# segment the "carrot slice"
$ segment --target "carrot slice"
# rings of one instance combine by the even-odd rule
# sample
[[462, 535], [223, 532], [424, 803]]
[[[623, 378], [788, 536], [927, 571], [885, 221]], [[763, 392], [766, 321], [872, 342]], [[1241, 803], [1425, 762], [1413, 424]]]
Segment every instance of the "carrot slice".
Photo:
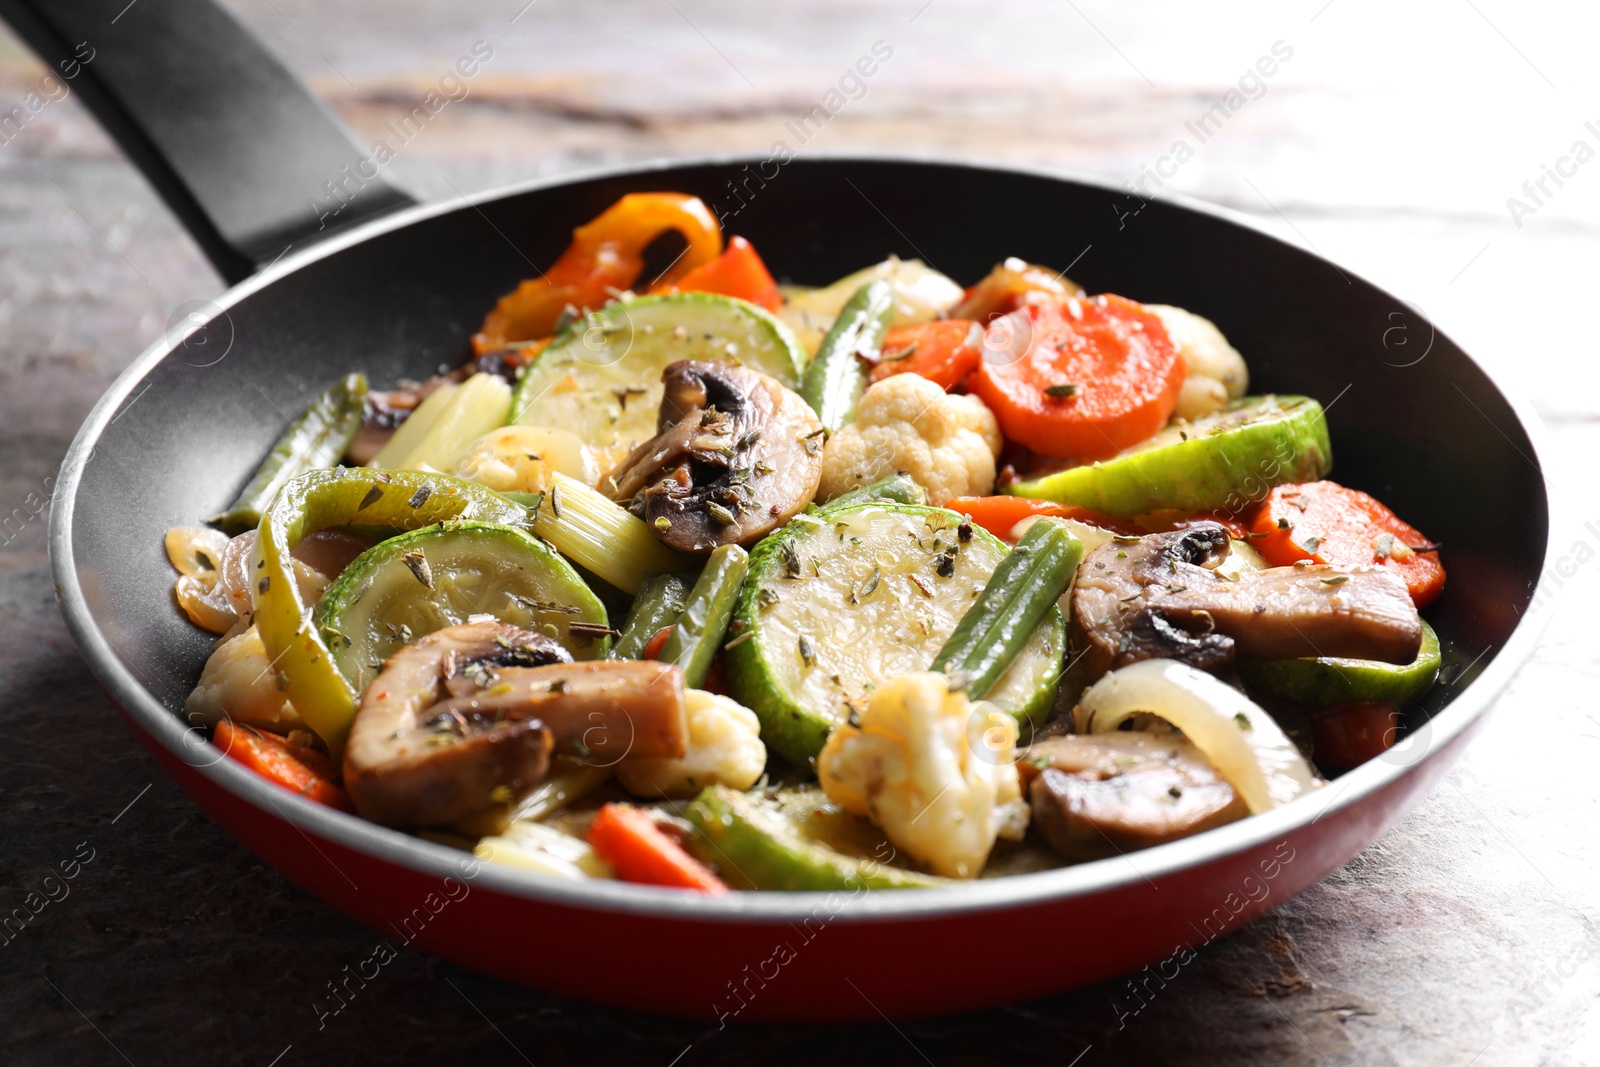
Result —
[[1426, 537], [1368, 494], [1327, 481], [1277, 486], [1271, 490], [1254, 520], [1252, 543], [1273, 566], [1291, 565], [1301, 559], [1344, 567], [1379, 565], [1395, 569], [1404, 579], [1415, 605], [1420, 608], [1435, 600], [1444, 586], [1445, 574], [1436, 547]]
[[969, 388], [992, 409], [1006, 438], [1047, 456], [1092, 460], [1107, 458], [1154, 435], [1172, 414], [1185, 373], [1184, 362], [1159, 319], [1142, 305], [1112, 294], [1088, 299], [1077, 298], [1031, 303], [989, 324], [990, 333], [1010, 334], [999, 347], [987, 342], [983, 362], [969, 380]]
[[728, 886], [660, 829], [644, 811], [627, 804], [607, 803], [600, 808], [588, 830], [587, 839], [598, 855], [624, 880], [638, 883], [690, 889], [711, 894], [729, 893]]
[[658, 287], [658, 292], [703, 292], [723, 295], [745, 300], [775, 312], [784, 302], [777, 284], [752, 244], [742, 237], [735, 236], [728, 240], [725, 250], [717, 257], [685, 274], [676, 284]]
[[224, 720], [214, 730], [213, 743], [228, 756], [284, 788], [317, 802], [345, 811], [355, 810], [344, 790], [333, 781], [333, 766], [328, 756], [314, 749], [292, 747], [286, 739]]
[[1046, 516], [1072, 519], [1117, 533], [1136, 536], [1146, 532], [1137, 527], [1087, 508], [1044, 500], [1010, 496], [958, 497], [947, 502], [945, 507], [967, 517], [1002, 540], [1012, 540], [1012, 531], [1019, 522], [1033, 516]]
[[949, 390], [964, 381], [981, 363], [982, 326], [970, 320], [948, 320], [890, 329], [881, 345], [882, 359], [872, 368], [871, 379], [874, 383], [896, 374], [915, 373]]

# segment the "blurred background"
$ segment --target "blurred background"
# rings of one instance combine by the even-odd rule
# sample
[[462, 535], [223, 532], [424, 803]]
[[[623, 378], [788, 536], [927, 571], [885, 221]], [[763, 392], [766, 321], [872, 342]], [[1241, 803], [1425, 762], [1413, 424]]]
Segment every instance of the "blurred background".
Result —
[[[1421, 310], [1538, 410], [1548, 426], [1567, 508], [1557, 545], [1590, 546], [1560, 578], [1547, 640], [1460, 769], [1418, 811], [1329, 882], [1205, 950], [1200, 961], [1132, 1018], [1123, 983], [962, 1018], [834, 1031], [727, 1030], [607, 1012], [516, 990], [409, 951], [338, 1018], [320, 1029], [311, 1002], [344, 965], [368, 956], [374, 935], [292, 888], [201, 817], [106, 713], [61, 722], [42, 706], [0, 708], [0, 911], [9, 910], [70, 835], [99, 850], [73, 893], [0, 953], [0, 1062], [311, 1063], [396, 1056], [489, 1063], [758, 1062], [827, 1056], [895, 1063], [979, 1063], [1045, 1052], [1053, 1062], [1114, 1063], [1600, 1063], [1600, 935], [1589, 921], [1597, 900], [1595, 626], [1582, 605], [1600, 593], [1589, 458], [1600, 443], [1600, 362], [1588, 320], [1600, 234], [1600, 82], [1591, 54], [1600, 15], [1572, 4], [1461, 0], [1408, 4], [1336, 0], [1228, 4], [902, 0], [752, 5], [681, 0], [227, 1], [369, 143], [419, 103], [456, 59], [484, 41], [493, 57], [385, 170], [423, 200], [446, 201], [504, 184], [640, 159], [705, 153], [890, 151], [1000, 160], [1057, 168], [1226, 206], [1378, 283]], [[0, 29], [0, 492], [7, 501], [44, 494], [81, 418], [119, 370], [166, 329], [176, 308], [224, 288], [189, 239], [84, 108], [13, 38]], [[0, 548], [0, 642], [44, 652], [0, 666], [0, 692], [44, 685], [86, 709], [96, 701], [53, 606], [41, 521], [29, 521]], [[78, 728], [88, 783], [62, 784], [59, 730]], [[995, 966], [1037, 934], [997, 929]], [[5, 113], [37, 91], [47, 103], [6, 126]], [[1271, 277], [1238, 277], [1272, 306]], [[868, 53], [881, 59], [871, 78], [846, 75]], [[800, 124], [819, 105], [833, 114], [826, 123]]]

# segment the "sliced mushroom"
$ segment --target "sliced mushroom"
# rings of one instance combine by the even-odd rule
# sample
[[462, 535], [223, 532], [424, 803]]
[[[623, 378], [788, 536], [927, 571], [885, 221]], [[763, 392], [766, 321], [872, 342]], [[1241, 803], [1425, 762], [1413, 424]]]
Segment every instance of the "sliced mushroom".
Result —
[[396, 652], [365, 691], [349, 735], [344, 758], [344, 782], [361, 816], [386, 825], [404, 827], [447, 826], [541, 780], [553, 752], [580, 749], [622, 755], [624, 737], [637, 737], [633, 749], [681, 756], [687, 731], [681, 672], [668, 664], [619, 662], [572, 664], [566, 651], [544, 636], [501, 623], [473, 623], [439, 630]]
[[1107, 734], [1065, 736], [1032, 745], [1020, 758], [1019, 767], [1033, 776], [1029, 789], [1033, 825], [1050, 846], [1068, 859], [1087, 860], [1179, 839], [1243, 817], [1248, 811], [1235, 791], [1192, 744], [1175, 732], [1126, 731]]
[[638, 447], [613, 473], [609, 490], [614, 500], [625, 501], [655, 529], [664, 543], [683, 552], [704, 554], [725, 543], [752, 544], [790, 519], [813, 499], [821, 475], [822, 427], [805, 401], [774, 379], [744, 367], [722, 362], [678, 361], [663, 371], [665, 390], [658, 421], [658, 437]]
[[629, 755], [653, 758], [682, 758], [689, 737], [682, 671], [674, 665], [655, 662], [618, 660], [554, 664], [542, 667], [513, 667], [497, 670], [487, 684], [451, 697], [430, 709], [435, 714], [502, 718], [535, 715], [552, 731], [557, 755], [576, 755], [599, 765], [610, 765]]
[[1150, 658], [1174, 658], [1211, 672], [1229, 665], [1236, 651], [1266, 658], [1334, 656], [1408, 663], [1417, 656], [1422, 634], [1420, 620], [1402, 579], [1383, 567], [1343, 570], [1324, 565], [1244, 571], [1234, 580], [1216, 572], [1231, 550], [1228, 535], [1222, 526], [1205, 521], [1179, 530], [1111, 541], [1090, 553], [1081, 564], [1072, 594], [1072, 620], [1075, 646], [1082, 651], [1090, 680], [1111, 669]]

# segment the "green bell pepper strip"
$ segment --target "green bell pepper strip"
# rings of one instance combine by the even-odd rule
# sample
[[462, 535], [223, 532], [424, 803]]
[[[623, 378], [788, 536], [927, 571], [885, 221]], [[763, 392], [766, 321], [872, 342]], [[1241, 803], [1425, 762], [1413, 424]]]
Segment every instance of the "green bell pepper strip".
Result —
[[475, 520], [527, 528], [531, 519], [526, 508], [479, 484], [435, 473], [336, 467], [309, 472], [290, 481], [262, 515], [252, 558], [255, 603], [254, 620], [267, 656], [290, 703], [339, 760], [360, 695], [340, 671], [312, 620], [312, 608], [301, 596], [292, 569], [292, 551], [308, 535], [322, 529], [354, 523], [409, 530], [451, 520]]
[[347, 376], [319, 395], [285, 430], [230, 508], [210, 521], [231, 536], [257, 526], [263, 513], [286, 483], [307, 471], [334, 466], [340, 459], [361, 425], [368, 387], [364, 374], [356, 373]]

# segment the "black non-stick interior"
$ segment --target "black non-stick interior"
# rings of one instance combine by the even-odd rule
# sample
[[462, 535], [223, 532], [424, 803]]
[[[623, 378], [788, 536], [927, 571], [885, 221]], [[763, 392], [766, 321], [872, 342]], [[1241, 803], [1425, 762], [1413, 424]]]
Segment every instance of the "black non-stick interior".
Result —
[[[459, 362], [477, 322], [501, 294], [557, 257], [575, 227], [630, 190], [674, 190], [697, 194], [720, 211], [728, 231], [749, 237], [781, 280], [821, 284], [891, 254], [921, 259], [968, 285], [1006, 255], [1063, 268], [1089, 290], [1178, 305], [1212, 318], [1250, 363], [1252, 390], [1310, 394], [1329, 406], [1337, 481], [1370, 491], [1444, 546], [1449, 586], [1428, 615], [1458, 659], [1486, 665], [1528, 606], [1542, 561], [1548, 515], [1534, 450], [1511, 408], [1480, 369], [1414, 310], [1319, 258], [1218, 215], [1159, 202], [1140, 204], [1119, 191], [1030, 173], [942, 163], [819, 158], [763, 167], [754, 162], [685, 165], [529, 190], [429, 217], [312, 261], [246, 296], [157, 365], [128, 394], [84, 469], [71, 532], [88, 607], [122, 659], [168, 707], [179, 709], [210, 648], [210, 639], [185, 622], [170, 600], [173, 575], [161, 549], [164, 530], [216, 513], [243, 483], [288, 419], [335, 377], [362, 368], [378, 385]], [[1463, 679], [1430, 695], [1427, 712], [1457, 694]]]

